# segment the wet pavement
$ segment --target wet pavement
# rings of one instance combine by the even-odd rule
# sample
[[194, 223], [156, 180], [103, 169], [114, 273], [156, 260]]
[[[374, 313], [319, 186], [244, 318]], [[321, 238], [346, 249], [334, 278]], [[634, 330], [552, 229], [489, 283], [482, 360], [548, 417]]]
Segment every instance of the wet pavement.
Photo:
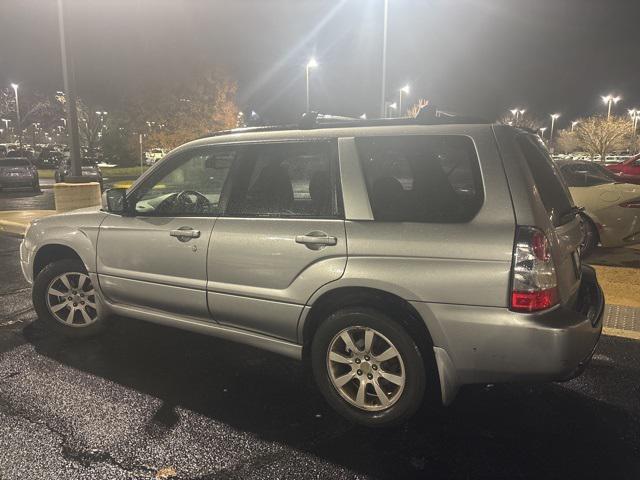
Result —
[[[159, 478], [202, 479], [324, 478], [623, 478], [640, 479], [640, 341], [603, 336], [592, 363], [581, 377], [566, 383], [531, 385], [466, 386], [451, 407], [422, 411], [408, 424], [392, 430], [369, 430], [346, 423], [326, 405], [303, 366], [288, 359], [221, 340], [118, 317], [104, 336], [80, 342], [51, 336], [35, 322], [28, 286], [21, 276], [18, 261], [18, 238], [0, 237], [0, 479], [102, 479]], [[0, 198], [0, 209], [17, 200]]]
[[19, 275], [17, 259], [18, 239], [0, 237], [0, 420], [0, 478], [15, 479], [56, 478], [153, 478], [161, 469], [183, 479], [280, 478], [558, 478], [576, 477], [639, 478], [640, 464], [640, 342], [603, 336], [593, 363], [581, 377], [565, 384], [479, 386], [464, 389], [450, 408], [422, 412], [409, 424], [394, 430], [366, 430], [346, 423], [327, 407], [301, 365], [293, 361], [228, 342], [126, 319], [117, 319], [104, 337], [79, 342], [53, 337], [33, 322], [29, 289]]

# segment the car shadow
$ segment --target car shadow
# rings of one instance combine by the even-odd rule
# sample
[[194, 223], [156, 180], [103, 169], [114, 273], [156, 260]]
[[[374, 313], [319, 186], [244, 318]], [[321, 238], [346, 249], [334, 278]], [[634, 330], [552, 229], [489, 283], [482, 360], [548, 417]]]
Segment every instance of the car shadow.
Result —
[[[180, 420], [176, 407], [188, 409], [266, 440], [283, 444], [367, 476], [378, 478], [551, 478], [599, 477], [614, 478], [636, 478], [640, 473], [638, 457], [640, 420], [631, 413], [572, 390], [561, 384], [481, 386], [464, 388], [455, 402], [448, 408], [424, 409], [406, 425], [391, 429], [367, 429], [346, 423], [330, 409], [314, 386], [308, 371], [301, 363], [234, 343], [129, 319], [116, 318], [106, 335], [81, 341], [52, 337], [37, 324], [25, 326], [24, 335], [39, 353], [63, 364], [159, 399], [163, 404], [146, 423], [143, 434], [157, 439], [170, 434]], [[584, 374], [590, 382], [605, 376], [596, 364]], [[640, 371], [635, 370], [635, 378], [625, 378], [630, 387], [640, 384]], [[223, 472], [217, 471], [204, 478], [226, 478]]]

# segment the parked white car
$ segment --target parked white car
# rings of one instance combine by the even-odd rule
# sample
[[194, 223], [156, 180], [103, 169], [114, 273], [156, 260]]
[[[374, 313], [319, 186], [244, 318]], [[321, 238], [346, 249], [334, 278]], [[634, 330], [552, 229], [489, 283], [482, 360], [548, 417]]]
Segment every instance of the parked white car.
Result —
[[586, 255], [598, 242], [604, 247], [615, 247], [640, 243], [640, 185], [620, 183], [613, 174], [600, 165], [592, 162], [560, 160], [556, 162], [559, 167], [576, 205], [583, 208], [585, 236], [583, 251]]
[[161, 159], [166, 155], [166, 150], [161, 148], [154, 148], [145, 152], [145, 160], [148, 165], [152, 165]]

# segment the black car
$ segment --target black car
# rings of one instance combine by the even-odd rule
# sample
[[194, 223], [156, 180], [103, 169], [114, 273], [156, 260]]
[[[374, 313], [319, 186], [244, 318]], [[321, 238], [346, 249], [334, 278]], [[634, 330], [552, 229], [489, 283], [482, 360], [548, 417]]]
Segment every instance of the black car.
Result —
[[9, 188], [29, 187], [33, 192], [39, 192], [40, 190], [38, 173], [36, 168], [29, 159], [22, 157], [9, 157], [5, 158], [0, 158], [0, 189]]
[[64, 160], [65, 156], [60, 152], [49, 148], [44, 148], [38, 156], [37, 165], [39, 168], [52, 169], [58, 168], [59, 164]]
[[[95, 158], [83, 157], [81, 160], [82, 177], [87, 178], [88, 181], [94, 181], [99, 183], [102, 188], [103, 181], [101, 172], [97, 165], [97, 162]], [[65, 181], [65, 178], [72, 175], [70, 159], [65, 157], [60, 163], [54, 174], [55, 182], [57, 183]]]

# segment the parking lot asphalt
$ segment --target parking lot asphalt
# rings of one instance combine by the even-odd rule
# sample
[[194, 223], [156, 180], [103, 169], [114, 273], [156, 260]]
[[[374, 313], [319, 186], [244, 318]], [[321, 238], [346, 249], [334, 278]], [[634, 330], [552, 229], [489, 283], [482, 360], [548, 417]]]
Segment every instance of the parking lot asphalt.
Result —
[[18, 263], [18, 239], [0, 236], [0, 479], [153, 478], [205, 479], [322, 478], [636, 478], [640, 477], [640, 341], [604, 336], [589, 367], [582, 376], [567, 383], [527, 385], [481, 385], [463, 388], [451, 407], [422, 411], [409, 423], [393, 430], [368, 430], [346, 423], [325, 404], [304, 366], [288, 359], [221, 340], [118, 317], [104, 336], [78, 342], [52, 336], [37, 324], [30, 300], [30, 290], [21, 276]]

